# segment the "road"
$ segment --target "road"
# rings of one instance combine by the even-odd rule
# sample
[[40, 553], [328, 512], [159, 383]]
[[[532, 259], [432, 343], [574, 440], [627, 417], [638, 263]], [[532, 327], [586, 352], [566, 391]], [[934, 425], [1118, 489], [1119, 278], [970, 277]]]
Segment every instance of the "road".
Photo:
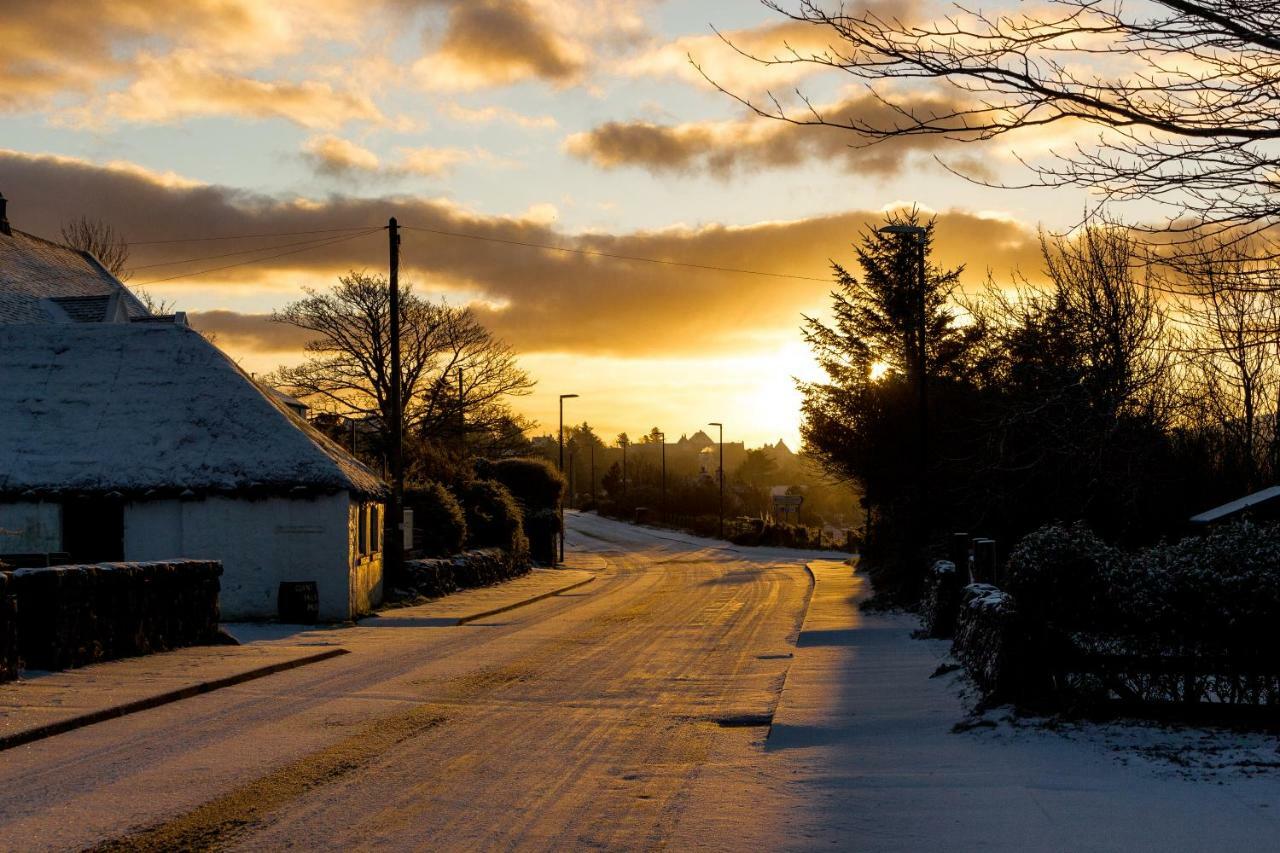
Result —
[[811, 587], [800, 560], [642, 529], [583, 515], [571, 519], [570, 548], [598, 571], [597, 580], [581, 589], [465, 626], [451, 627], [392, 618], [380, 626], [316, 632], [313, 642], [347, 647], [348, 655], [48, 739], [0, 755], [0, 849], [371, 849], [656, 848], [672, 841], [733, 848], [733, 826], [748, 830], [754, 813], [748, 802], [739, 816], [715, 815], [715, 837], [700, 838], [698, 778], [715, 765], [743, 766], [762, 751], [763, 724], [775, 707]]

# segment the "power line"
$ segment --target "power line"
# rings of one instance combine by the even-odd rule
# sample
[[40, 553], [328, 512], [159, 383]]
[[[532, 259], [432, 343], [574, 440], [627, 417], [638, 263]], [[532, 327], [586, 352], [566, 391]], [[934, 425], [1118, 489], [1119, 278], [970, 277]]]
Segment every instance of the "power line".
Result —
[[[382, 227], [370, 227], [359, 233], [328, 239], [320, 243], [297, 248], [267, 256], [188, 273], [183, 273], [143, 282], [134, 283], [134, 286], [144, 286], [184, 278], [190, 278], [291, 255], [344, 242], [384, 230]], [[268, 250], [273, 247], [264, 247], [263, 251]]]
[[228, 240], [251, 239], [273, 237], [314, 235], [367, 230], [372, 229], [377, 230], [386, 226], [357, 226], [357, 227], [310, 230], [304, 231], [278, 232], [247, 234], [195, 237], [140, 241], [125, 241], [131, 246], [168, 244]]
[[302, 241], [266, 246], [260, 246], [255, 248], [217, 254], [149, 264], [130, 267], [130, 272], [158, 267], [178, 265], [241, 255], [251, 254], [296, 246], [324, 243], [333, 238], [325, 237], [320, 237]]
[[777, 278], [802, 280], [829, 283], [831, 279], [808, 276], [746, 269], [629, 255], [546, 244], [414, 226], [400, 226], [405, 230], [419, 231], [444, 236], [489, 242], [619, 260], [633, 261], [722, 272]]

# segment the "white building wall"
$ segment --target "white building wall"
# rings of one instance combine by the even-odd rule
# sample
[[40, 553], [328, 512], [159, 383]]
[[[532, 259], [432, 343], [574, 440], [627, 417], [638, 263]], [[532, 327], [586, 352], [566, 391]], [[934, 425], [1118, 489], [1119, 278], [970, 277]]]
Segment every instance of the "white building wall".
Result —
[[47, 553], [62, 551], [61, 528], [61, 508], [59, 503], [21, 501], [10, 503], [0, 503], [0, 553]]
[[354, 503], [346, 493], [321, 497], [252, 499], [220, 497], [189, 501], [170, 500], [128, 503], [125, 508], [125, 560], [142, 560], [178, 557], [217, 559], [223, 562], [221, 606], [224, 619], [273, 617], [277, 612], [278, 585], [283, 581], [317, 581], [321, 620], [346, 620], [368, 611], [381, 599], [381, 558], [357, 560], [351, 542], [350, 523]]

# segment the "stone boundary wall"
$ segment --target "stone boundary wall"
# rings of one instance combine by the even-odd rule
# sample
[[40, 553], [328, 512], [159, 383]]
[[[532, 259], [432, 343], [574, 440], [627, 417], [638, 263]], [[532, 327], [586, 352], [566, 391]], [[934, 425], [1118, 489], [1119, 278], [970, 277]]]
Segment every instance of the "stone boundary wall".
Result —
[[527, 574], [532, 569], [527, 555], [513, 555], [498, 549], [482, 549], [466, 552], [447, 558], [412, 560], [406, 562], [406, 583], [408, 596], [435, 598], [463, 589], [487, 586]]
[[218, 633], [221, 562], [198, 560], [170, 560], [165, 561], [109, 563], [15, 570], [0, 573], [4, 579], [0, 587], [0, 680], [14, 677], [18, 669], [59, 670], [97, 662], [216, 641]]

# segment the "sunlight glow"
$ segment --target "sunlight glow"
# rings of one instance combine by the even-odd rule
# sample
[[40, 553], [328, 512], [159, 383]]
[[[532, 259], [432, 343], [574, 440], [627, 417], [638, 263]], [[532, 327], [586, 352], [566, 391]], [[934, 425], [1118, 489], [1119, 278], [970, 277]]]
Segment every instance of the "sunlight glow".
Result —
[[877, 382], [886, 375], [890, 368], [888, 363], [881, 361], [877, 361], [872, 364], [869, 373], [869, 379], [873, 382]]

